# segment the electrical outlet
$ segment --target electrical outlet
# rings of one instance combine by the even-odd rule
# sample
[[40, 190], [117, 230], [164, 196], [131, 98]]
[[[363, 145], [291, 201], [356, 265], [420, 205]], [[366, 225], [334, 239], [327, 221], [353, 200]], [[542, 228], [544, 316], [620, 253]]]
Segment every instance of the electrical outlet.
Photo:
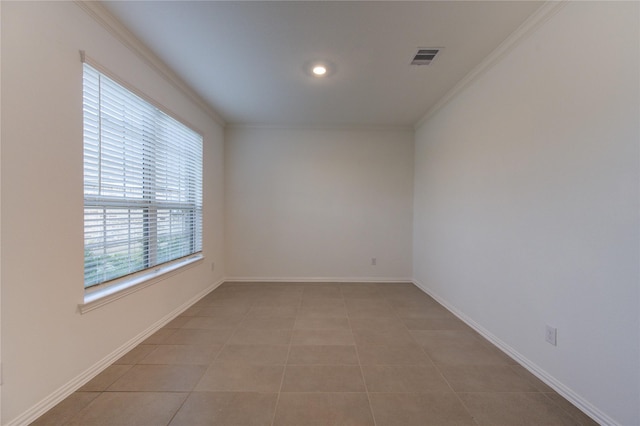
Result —
[[215, 263], [213, 262], [211, 262], [211, 271], [214, 271], [215, 269]]
[[545, 339], [546, 341], [554, 346], [557, 346], [557, 328], [553, 327], [549, 325], [546, 325], [545, 334]]
[[372, 266], [376, 266], [377, 262], [377, 258], [373, 257], [375, 258], [371, 258], [371, 264]]

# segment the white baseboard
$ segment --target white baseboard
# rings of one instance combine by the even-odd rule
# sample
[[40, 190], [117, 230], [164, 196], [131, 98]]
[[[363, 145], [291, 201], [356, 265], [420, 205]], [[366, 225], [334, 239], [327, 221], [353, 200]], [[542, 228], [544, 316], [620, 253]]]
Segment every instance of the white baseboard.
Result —
[[476, 331], [542, 381], [553, 389], [583, 412], [601, 425], [605, 426], [620, 426], [617, 422], [601, 411], [543, 369], [500, 339], [469, 317], [441, 297], [431, 289], [413, 278], [412, 282], [420, 289], [437, 301], [469, 326]]
[[401, 283], [412, 283], [414, 279], [407, 277], [226, 277], [224, 281], [231, 282], [306, 282], [349, 283]]
[[208, 287], [159, 320], [130, 340], [109, 354], [92, 366], [62, 386], [28, 410], [4, 426], [26, 426], [55, 406], [107, 368], [113, 363], [151, 335], [171, 321], [203, 297], [212, 291], [224, 282], [224, 278], [208, 286]]

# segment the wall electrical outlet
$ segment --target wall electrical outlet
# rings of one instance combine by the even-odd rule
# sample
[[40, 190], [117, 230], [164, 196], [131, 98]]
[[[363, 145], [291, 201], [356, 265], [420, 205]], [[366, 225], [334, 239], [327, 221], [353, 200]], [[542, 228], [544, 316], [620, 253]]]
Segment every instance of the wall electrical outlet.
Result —
[[371, 258], [371, 264], [372, 266], [376, 266], [377, 262], [377, 258], [373, 257], [375, 258]]
[[553, 327], [549, 325], [546, 325], [545, 332], [545, 339], [546, 341], [554, 346], [557, 346], [557, 328]]
[[215, 269], [215, 262], [211, 262], [211, 271], [214, 271]]

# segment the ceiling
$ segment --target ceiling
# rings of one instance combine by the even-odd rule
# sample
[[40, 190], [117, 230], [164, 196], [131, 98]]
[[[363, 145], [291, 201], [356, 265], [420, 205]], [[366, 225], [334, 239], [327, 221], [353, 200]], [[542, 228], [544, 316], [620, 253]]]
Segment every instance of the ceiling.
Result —
[[[446, 93], [524, 22], [543, 3], [520, 1], [423, 1], [419, 2], [383, 1], [220, 2], [215, 1], [106, 1], [104, 6], [222, 116], [227, 123], [236, 125], [329, 126], [412, 126]], [[425, 47], [444, 48], [429, 66], [409, 66], [417, 49]], [[322, 79], [310, 76], [305, 69], [307, 62], [318, 59], [330, 62], [334, 68], [331, 75]]]

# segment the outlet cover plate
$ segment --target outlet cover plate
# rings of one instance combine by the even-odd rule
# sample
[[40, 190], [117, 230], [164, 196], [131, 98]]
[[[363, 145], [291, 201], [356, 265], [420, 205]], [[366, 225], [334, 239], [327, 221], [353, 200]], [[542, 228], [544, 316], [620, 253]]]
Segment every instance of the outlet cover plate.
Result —
[[545, 332], [545, 340], [549, 343], [554, 346], [557, 346], [557, 328], [549, 325], [546, 325]]

